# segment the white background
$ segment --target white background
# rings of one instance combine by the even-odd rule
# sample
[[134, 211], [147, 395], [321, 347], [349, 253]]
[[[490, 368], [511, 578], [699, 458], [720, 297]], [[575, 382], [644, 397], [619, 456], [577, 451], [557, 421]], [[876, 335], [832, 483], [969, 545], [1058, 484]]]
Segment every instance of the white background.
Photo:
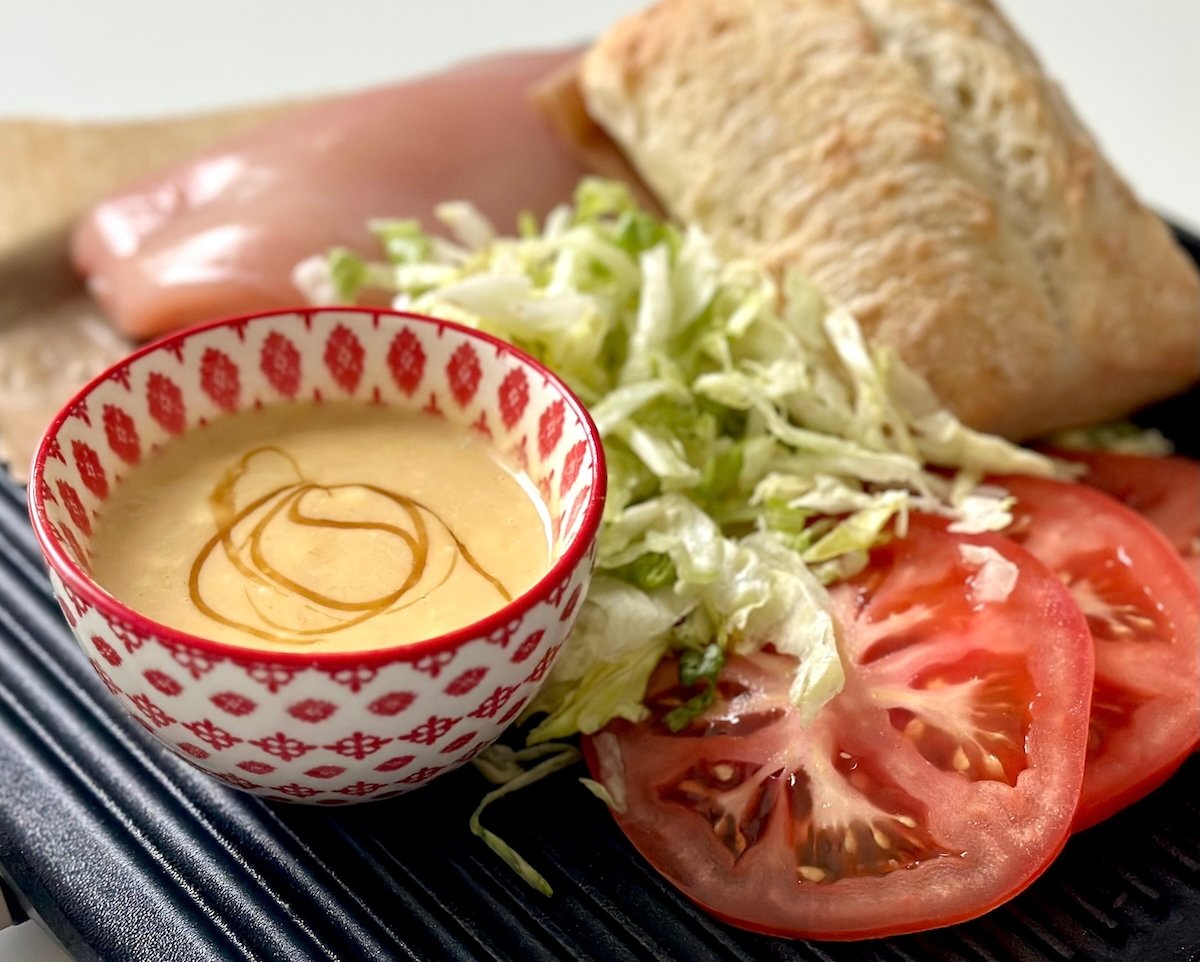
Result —
[[[564, 46], [586, 41], [614, 19], [643, 5], [639, 0], [357, 0], [203, 0], [191, 3], [149, 0], [0, 0], [0, 115], [130, 118], [341, 90], [412, 76], [488, 50]], [[1200, 0], [1002, 0], [1005, 10], [1042, 56], [1112, 158], [1146, 200], [1175, 220], [1200, 229]], [[0, 962], [46, 962], [62, 958], [31, 924], [0, 932]]]

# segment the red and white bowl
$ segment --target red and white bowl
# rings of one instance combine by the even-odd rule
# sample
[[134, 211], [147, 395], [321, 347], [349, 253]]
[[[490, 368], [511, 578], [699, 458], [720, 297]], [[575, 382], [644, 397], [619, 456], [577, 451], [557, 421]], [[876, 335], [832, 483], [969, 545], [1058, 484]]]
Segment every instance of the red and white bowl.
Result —
[[[601, 440], [581, 404], [555, 376], [508, 344], [444, 321], [380, 310], [314, 309], [242, 317], [188, 331], [152, 344], [118, 364], [87, 386], [52, 422], [35, 457], [29, 496], [33, 525], [65, 617], [100, 678], [127, 711], [174, 753], [229, 785], [272, 799], [331, 805], [396, 796], [468, 761], [495, 739], [536, 693], [571, 628], [591, 574], [606, 482]], [[346, 653], [264, 652], [190, 635], [146, 619], [98, 586], [89, 574], [89, 544], [95, 515], [124, 474], [166, 440], [239, 410], [315, 399], [349, 400], [425, 411], [485, 433], [525, 471], [544, 497], [552, 523], [551, 569], [532, 589], [486, 619], [445, 635], [398, 647]]]

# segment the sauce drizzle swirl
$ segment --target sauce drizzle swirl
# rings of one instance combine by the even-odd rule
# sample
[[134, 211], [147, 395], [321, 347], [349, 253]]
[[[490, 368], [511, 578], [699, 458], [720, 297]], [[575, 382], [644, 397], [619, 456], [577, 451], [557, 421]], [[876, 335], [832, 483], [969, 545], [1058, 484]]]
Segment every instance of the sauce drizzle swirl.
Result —
[[[350, 482], [326, 485], [307, 480], [293, 456], [275, 444], [252, 448], [225, 472], [208, 496], [216, 530], [192, 560], [187, 587], [191, 603], [208, 618], [261, 639], [294, 646], [311, 645], [326, 636], [415, 603], [424, 595], [408, 598], [430, 572], [430, 525], [441, 526], [455, 550], [447, 570], [423, 594], [445, 584], [460, 559], [478, 573], [507, 604], [513, 597], [497, 577], [482, 567], [464, 542], [437, 513], [413, 498], [374, 484]], [[398, 571], [399, 581], [393, 589], [373, 598], [354, 600], [336, 598], [287, 574], [269, 560], [264, 544], [270, 534], [278, 532], [283, 524], [312, 529], [375, 532], [398, 539], [407, 549], [411, 564]], [[247, 587], [245, 596], [262, 623], [254, 625], [223, 613], [202, 589], [203, 571], [219, 555], [227, 559], [247, 581], [283, 598], [299, 599], [305, 609], [327, 619], [328, 625], [305, 628], [282, 624], [262, 610]], [[321, 516], [310, 509], [314, 496], [356, 491], [376, 495], [402, 511], [409, 528], [380, 519], [353, 520]], [[237, 508], [238, 487], [250, 474], [255, 460], [270, 454], [283, 458], [290, 466], [296, 481], [274, 487]]]

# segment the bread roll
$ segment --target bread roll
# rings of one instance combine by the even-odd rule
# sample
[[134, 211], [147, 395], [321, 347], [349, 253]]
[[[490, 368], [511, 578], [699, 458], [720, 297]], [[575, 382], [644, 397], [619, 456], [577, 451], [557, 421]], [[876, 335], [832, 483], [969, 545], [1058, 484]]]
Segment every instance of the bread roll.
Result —
[[1142, 206], [1103, 156], [1027, 47], [988, 0], [667, 0], [618, 24], [586, 55], [579, 75], [588, 113], [608, 131], [670, 214], [708, 230], [726, 256], [752, 255], [779, 269], [797, 268], [857, 315], [870, 340], [891, 346], [928, 379], [945, 403], [972, 426], [1018, 438], [1111, 418], [1173, 393], [1200, 377], [1200, 284], [1194, 269], [1160, 220]]

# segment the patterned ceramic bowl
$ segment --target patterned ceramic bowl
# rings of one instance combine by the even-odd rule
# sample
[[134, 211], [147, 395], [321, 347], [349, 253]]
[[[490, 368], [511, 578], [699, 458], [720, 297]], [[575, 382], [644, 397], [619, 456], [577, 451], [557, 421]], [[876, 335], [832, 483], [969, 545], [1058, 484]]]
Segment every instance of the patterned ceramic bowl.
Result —
[[[242, 317], [185, 332], [150, 345], [91, 382], [53, 421], [36, 454], [29, 494], [32, 521], [63, 613], [100, 678], [131, 715], [174, 753], [229, 785], [272, 799], [337, 804], [396, 796], [464, 763], [493, 741], [537, 691], [574, 621], [590, 577], [605, 490], [605, 472], [600, 438], [584, 409], [556, 377], [507, 344], [442, 321], [378, 310], [316, 309]], [[98, 509], [127, 471], [170, 437], [239, 410], [311, 399], [345, 399], [425, 411], [484, 433], [526, 471], [545, 499], [552, 525], [551, 569], [534, 587], [491, 616], [458, 631], [400, 647], [345, 653], [263, 652], [188, 635], [145, 618], [99, 587], [88, 574], [91, 531]]]

